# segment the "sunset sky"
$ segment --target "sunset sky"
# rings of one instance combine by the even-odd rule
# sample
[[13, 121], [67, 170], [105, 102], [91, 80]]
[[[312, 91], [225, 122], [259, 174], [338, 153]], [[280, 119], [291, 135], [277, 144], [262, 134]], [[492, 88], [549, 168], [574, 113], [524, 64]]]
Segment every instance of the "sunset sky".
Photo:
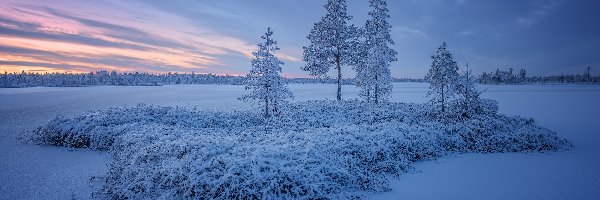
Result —
[[[23, 70], [35, 72], [87, 72], [105, 69], [126, 72], [136, 71], [154, 73], [176, 72], [185, 73], [208, 73], [241, 75], [249, 72], [251, 54], [268, 26], [272, 27], [281, 49], [278, 56], [286, 63], [283, 70], [285, 76], [306, 77], [308, 73], [301, 70], [302, 63], [302, 47], [308, 44], [306, 37], [314, 23], [324, 15], [323, 1], [311, 0], [179, 0], [175, 1], [95, 0], [0, 0], [0, 71], [14, 72]], [[592, 66], [597, 74], [600, 69], [600, 28], [598, 24], [600, 1], [588, 0], [543, 0], [537, 1], [500, 0], [388, 0], [393, 38], [397, 44], [392, 48], [398, 50], [398, 62], [392, 63], [391, 70], [394, 77], [424, 77], [431, 63], [430, 55], [445, 40], [460, 66], [468, 62], [474, 72], [492, 71], [498, 68], [526, 68], [530, 74], [547, 75], [581, 73], [586, 66]], [[364, 25], [369, 9], [367, 0], [348, 0], [349, 13], [354, 16], [352, 23], [358, 26]], [[351, 71], [347, 66], [344, 73], [351, 77]]]

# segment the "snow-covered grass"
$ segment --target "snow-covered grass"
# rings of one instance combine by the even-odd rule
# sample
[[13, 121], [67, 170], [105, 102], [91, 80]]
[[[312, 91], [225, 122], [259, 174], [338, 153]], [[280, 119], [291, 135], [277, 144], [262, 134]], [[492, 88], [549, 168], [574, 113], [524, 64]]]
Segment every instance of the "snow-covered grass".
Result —
[[70, 147], [84, 147], [101, 150], [110, 150], [115, 158], [96, 196], [114, 198], [217, 198], [226, 199], [242, 197], [275, 198], [338, 198], [361, 197], [368, 192], [389, 191], [389, 178], [396, 177], [410, 169], [413, 162], [435, 159], [441, 156], [455, 153], [478, 152], [482, 153], [511, 152], [551, 151], [571, 148], [571, 143], [558, 137], [553, 131], [537, 126], [534, 120], [497, 114], [494, 101], [486, 101], [485, 111], [468, 119], [455, 116], [445, 120], [437, 120], [427, 104], [401, 103], [390, 103], [380, 106], [371, 106], [359, 101], [345, 101], [341, 103], [321, 100], [291, 103], [280, 117], [264, 120], [260, 114], [252, 111], [210, 111], [187, 107], [165, 107], [141, 104], [137, 106], [96, 111], [73, 117], [58, 117], [30, 132], [25, 138], [31, 142]]

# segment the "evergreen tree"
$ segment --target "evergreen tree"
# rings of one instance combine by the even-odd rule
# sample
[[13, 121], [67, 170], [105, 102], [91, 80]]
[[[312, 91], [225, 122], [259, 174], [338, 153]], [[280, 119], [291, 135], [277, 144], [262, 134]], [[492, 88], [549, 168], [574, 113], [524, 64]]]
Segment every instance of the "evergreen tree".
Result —
[[441, 113], [445, 113], [448, 101], [454, 94], [458, 77], [458, 68], [456, 63], [453, 59], [452, 55], [447, 49], [447, 44], [444, 42], [438, 49], [435, 55], [431, 57], [433, 61], [430, 69], [428, 73], [425, 78], [430, 84], [428, 95], [433, 97], [431, 101], [433, 105], [439, 104]]
[[510, 83], [510, 84], [514, 83], [516, 78], [515, 77], [513, 72], [514, 70], [513, 68], [509, 68], [508, 72], [506, 74], [506, 82]]
[[591, 66], [589, 66], [586, 68], [585, 79], [586, 79], [585, 82], [591, 82]]
[[276, 41], [272, 39], [273, 32], [268, 27], [266, 34], [261, 37], [265, 42], [258, 44], [258, 49], [252, 54], [256, 57], [252, 61], [252, 68], [247, 76], [247, 80], [245, 82], [245, 90], [251, 90], [251, 93], [243, 96], [240, 99], [253, 102], [264, 108], [264, 116], [269, 117], [278, 113], [281, 105], [286, 102], [286, 99], [294, 97], [291, 92], [285, 85], [285, 81], [279, 73], [283, 70], [281, 67], [284, 63], [277, 58], [274, 54], [278, 49]]
[[463, 74], [459, 76], [457, 85], [456, 89], [459, 96], [458, 102], [458, 106], [462, 116], [465, 117], [470, 117], [474, 114], [482, 112], [481, 100], [480, 102], [480, 96], [481, 92], [477, 90], [475, 83], [475, 78], [469, 69], [467, 63], [466, 68]]
[[329, 0], [325, 6], [327, 13], [319, 22], [315, 23], [313, 28], [307, 37], [310, 41], [309, 47], [303, 47], [303, 60], [307, 63], [302, 69], [310, 72], [311, 75], [318, 76], [324, 76], [332, 66], [337, 70], [337, 100], [341, 101], [341, 83], [342, 79], [341, 68], [344, 65], [355, 65], [356, 61], [355, 59], [358, 48], [358, 40], [359, 30], [352, 25], [348, 25], [349, 20], [353, 18], [346, 13], [347, 8], [345, 0]]
[[384, 0], [370, 0], [370, 7], [373, 9], [368, 13], [372, 18], [368, 20], [365, 25], [364, 34], [365, 40], [362, 46], [362, 51], [363, 58], [355, 68], [357, 73], [356, 78], [357, 84], [361, 89], [359, 95], [364, 98], [367, 102], [374, 101], [376, 104], [389, 98], [392, 88], [391, 84], [392, 80], [389, 67], [391, 62], [396, 61], [396, 51], [387, 45], [395, 45], [390, 35], [391, 25], [386, 21], [390, 17], [388, 13], [387, 4]]
[[494, 74], [494, 78], [493, 78], [496, 84], [502, 83], [502, 77], [501, 73], [502, 74], [498, 68]]
[[526, 81], [526, 77], [527, 73], [525, 69], [521, 69], [519, 73], [519, 78], [521, 83], [525, 83]]

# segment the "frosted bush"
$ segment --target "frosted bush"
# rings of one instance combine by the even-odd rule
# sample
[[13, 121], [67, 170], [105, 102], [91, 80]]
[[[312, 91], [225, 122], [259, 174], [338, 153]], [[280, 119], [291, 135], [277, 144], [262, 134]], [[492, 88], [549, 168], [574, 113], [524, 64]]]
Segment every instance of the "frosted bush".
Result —
[[131, 131], [137, 129], [142, 125], [153, 124], [159, 124], [181, 128], [187, 127], [194, 128], [213, 128], [244, 127], [254, 125], [259, 125], [263, 123], [263, 118], [252, 113], [246, 112], [225, 112], [205, 111], [195, 108], [150, 106], [140, 103], [136, 107], [124, 108], [117, 107], [106, 110], [100, 110], [87, 113], [72, 118], [68, 118], [61, 116], [56, 117], [44, 126], [41, 126], [26, 134], [23, 139], [37, 143], [79, 148], [88, 148], [101, 150], [105, 150], [112, 146], [113, 140], [120, 135]]
[[484, 111], [467, 119], [458, 117], [448, 118], [453, 123], [443, 123], [431, 117], [429, 107], [425, 104], [388, 103], [377, 106], [356, 101], [345, 101], [338, 103], [330, 101], [309, 101], [290, 104], [282, 113], [280, 117], [264, 120], [258, 111], [234, 112], [215, 112], [189, 108], [140, 105], [129, 108], [116, 108], [88, 113], [72, 118], [59, 117], [29, 133], [29, 141], [53, 145], [108, 150], [114, 154], [114, 160], [107, 175], [103, 177], [104, 185], [94, 196], [100, 198], [123, 199], [304, 199], [326, 198], [335, 199], [361, 198], [366, 193], [390, 190], [388, 178], [398, 176], [410, 169], [413, 162], [428, 160], [452, 153], [474, 152], [491, 153], [496, 152], [551, 151], [571, 148], [570, 143], [549, 130], [535, 125], [534, 120], [496, 114], [498, 104], [488, 101]]

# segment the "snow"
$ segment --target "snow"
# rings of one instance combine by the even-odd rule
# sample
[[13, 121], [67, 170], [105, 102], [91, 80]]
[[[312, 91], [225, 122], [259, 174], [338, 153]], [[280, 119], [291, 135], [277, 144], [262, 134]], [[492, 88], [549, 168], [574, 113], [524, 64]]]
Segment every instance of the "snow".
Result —
[[[500, 101], [500, 113], [517, 114], [535, 118], [538, 124], [555, 131], [575, 144], [576, 150], [547, 154], [532, 153], [476, 154], [467, 154], [442, 158], [438, 160], [419, 163], [414, 166], [422, 172], [411, 174], [404, 174], [392, 186], [393, 191], [380, 194], [372, 198], [408, 199], [525, 199], [530, 197], [534, 199], [599, 199], [600, 164], [597, 156], [600, 151], [600, 143], [595, 124], [598, 118], [599, 109], [595, 102], [600, 102], [600, 86], [527, 85], [523, 86], [479, 86], [487, 89], [482, 96]], [[106, 153], [21, 144], [15, 142], [16, 136], [22, 132], [43, 124], [56, 115], [78, 115], [88, 110], [105, 109], [114, 106], [133, 106], [142, 101], [149, 104], [168, 105], [197, 105], [202, 108], [220, 110], [232, 108], [239, 109], [248, 108], [245, 104], [236, 100], [243, 92], [243, 86], [213, 85], [198, 86], [121, 87], [60, 88], [65, 90], [37, 93], [7, 93], [0, 89], [0, 110], [1, 156], [0, 189], [1, 199], [67, 199], [73, 193], [78, 198], [87, 198], [91, 190], [88, 186], [90, 176], [105, 174], [109, 158]], [[298, 101], [313, 99], [334, 98], [335, 85], [305, 84], [289, 85]], [[394, 84], [393, 101], [416, 102], [426, 102], [427, 84], [417, 83]], [[344, 86], [344, 99], [355, 98], [357, 89], [352, 86]]]
[[68, 116], [77, 115], [90, 110], [105, 109], [115, 106], [133, 106], [141, 101], [163, 105], [197, 105], [210, 109], [223, 109], [239, 107], [245, 107], [244, 103], [234, 100], [243, 90], [243, 86], [219, 85], [205, 85], [201, 86], [168, 86], [158, 87], [150, 86], [120, 87], [116, 86], [73, 88], [0, 88], [0, 199], [70, 199], [72, 192], [77, 199], [88, 199], [90, 194], [93, 190], [89, 185], [91, 176], [98, 176], [106, 173], [111, 158], [108, 153], [78, 149], [72, 151], [66, 148], [21, 144], [16, 141], [16, 137], [25, 131], [44, 124], [57, 115], [64, 115]]
[[[27, 88], [2, 88], [2, 90], [0, 90], [0, 95], [6, 94], [10, 94], [29, 93], [50, 92], [52, 92], [63, 91], [68, 88], [60, 87], [31, 87]], [[83, 89], [85, 88], [81, 88], [79, 89]]]
[[374, 107], [369, 103], [354, 100], [341, 102], [320, 100], [293, 103], [286, 107], [278, 117], [265, 119], [259, 113], [263, 110], [213, 112], [195, 108], [154, 106], [141, 103], [134, 107], [118, 108], [88, 112], [75, 117], [56, 117], [47, 124], [27, 133], [23, 139], [39, 144], [109, 150], [115, 158], [107, 175], [102, 177], [103, 186], [100, 195], [110, 198], [129, 199], [152, 198], [162, 199], [197, 198], [226, 199], [249, 196], [258, 198], [307, 199], [321, 198], [344, 199], [363, 196], [366, 192], [380, 192], [389, 190], [387, 178], [400, 176], [415, 162], [431, 160], [451, 153], [477, 152], [481, 153], [551, 151], [569, 149], [571, 144], [557, 137], [554, 132], [538, 127], [529, 119], [496, 115], [497, 107], [494, 101], [483, 101], [481, 112], [474, 112], [468, 120], [460, 115], [447, 115], [443, 123], [432, 118], [434, 110], [425, 104], [387, 103]]
[[[498, 100], [500, 104], [500, 113], [533, 117], [539, 125], [555, 131], [561, 136], [574, 143], [575, 149], [571, 151], [546, 154], [533, 153], [527, 154], [515, 153], [493, 154], [468, 154], [442, 158], [434, 162], [424, 162], [414, 165], [421, 172], [412, 174], [406, 174], [392, 184], [393, 191], [372, 196], [373, 199], [600, 199], [600, 141], [600, 134], [598, 134], [598, 121], [600, 113], [600, 86], [564, 85], [515, 85], [511, 86], [495, 85], [484, 85], [479, 87], [487, 90], [482, 94], [484, 98], [490, 98]], [[430, 192], [433, 187], [436, 192]]]

